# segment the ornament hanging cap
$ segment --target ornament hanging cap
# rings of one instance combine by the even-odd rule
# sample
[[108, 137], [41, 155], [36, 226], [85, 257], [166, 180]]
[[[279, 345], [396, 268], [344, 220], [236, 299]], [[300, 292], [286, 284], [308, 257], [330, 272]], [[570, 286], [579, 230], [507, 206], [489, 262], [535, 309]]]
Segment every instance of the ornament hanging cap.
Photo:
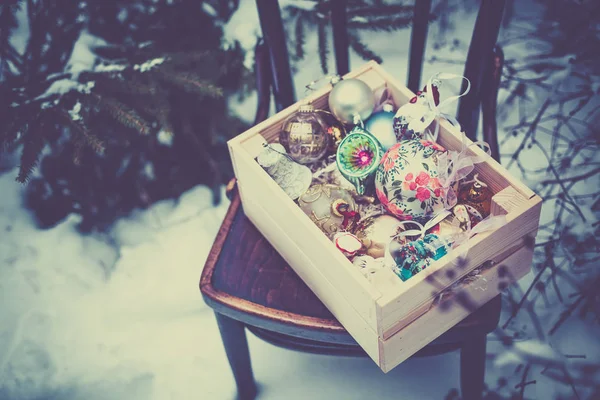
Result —
[[313, 112], [315, 109], [313, 105], [309, 103], [307, 104], [301, 105], [298, 110], [298, 112]]
[[394, 106], [392, 104], [386, 103], [387, 104], [383, 104], [382, 109], [383, 111], [388, 112], [393, 112], [394, 110]]
[[330, 82], [332, 85], [333, 86], [338, 83], [343, 79], [340, 75], [336, 74], [332, 76], [331, 75]]
[[342, 80], [341, 76], [337, 74], [330, 74], [321, 77], [312, 81], [305, 86], [305, 94], [306, 94], [312, 91], [316, 90], [315, 87], [316, 84], [325, 80], [328, 80], [333, 86]]

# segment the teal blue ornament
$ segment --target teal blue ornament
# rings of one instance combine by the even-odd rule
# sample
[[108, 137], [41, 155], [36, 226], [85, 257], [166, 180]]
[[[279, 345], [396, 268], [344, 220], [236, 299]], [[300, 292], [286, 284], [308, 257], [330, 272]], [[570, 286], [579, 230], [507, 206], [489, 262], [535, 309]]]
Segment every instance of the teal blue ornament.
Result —
[[373, 114], [364, 122], [364, 128], [375, 137], [386, 151], [395, 144], [398, 142], [394, 130], [394, 118], [395, 114], [393, 110], [393, 106], [389, 104], [383, 105], [383, 110]]
[[385, 153], [377, 139], [367, 131], [359, 126], [355, 126], [351, 131], [341, 142], [338, 147], [336, 154], [336, 162], [338, 169], [343, 176], [354, 185], [358, 194], [363, 195], [372, 191], [373, 187], [375, 173], [378, 169], [384, 153]]
[[394, 272], [404, 281], [430, 266], [432, 262], [438, 260], [447, 254], [451, 247], [451, 243], [435, 234], [426, 234], [423, 238], [403, 244], [392, 242], [389, 249], [391, 256], [395, 263]]

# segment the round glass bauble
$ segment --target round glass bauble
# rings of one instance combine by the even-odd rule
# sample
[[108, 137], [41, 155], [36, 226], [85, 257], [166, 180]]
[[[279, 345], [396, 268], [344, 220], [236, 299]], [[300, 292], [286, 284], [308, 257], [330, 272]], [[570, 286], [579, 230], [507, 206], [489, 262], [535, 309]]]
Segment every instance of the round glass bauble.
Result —
[[375, 188], [377, 197], [385, 208], [392, 214], [402, 220], [414, 220], [424, 223], [431, 217], [444, 210], [445, 206], [444, 201], [445, 191], [438, 178], [437, 163], [437, 155], [446, 150], [436, 143], [426, 140], [409, 140], [399, 142], [388, 150], [383, 157], [375, 176]]

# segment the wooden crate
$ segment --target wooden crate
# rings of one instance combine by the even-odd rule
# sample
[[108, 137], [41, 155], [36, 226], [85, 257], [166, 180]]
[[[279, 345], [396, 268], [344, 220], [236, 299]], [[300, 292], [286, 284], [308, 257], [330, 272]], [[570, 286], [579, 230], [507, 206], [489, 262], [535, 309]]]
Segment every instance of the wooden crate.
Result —
[[[473, 310], [462, 306], [442, 307], [440, 301], [450, 301], [456, 290], [464, 290], [476, 306], [481, 306], [498, 294], [500, 280], [517, 280], [530, 270], [533, 249], [526, 243], [533, 243], [539, 223], [541, 200], [534, 192], [509, 174], [507, 170], [492, 159], [476, 165], [476, 171], [495, 193], [492, 200], [492, 215], [506, 214], [507, 224], [493, 231], [477, 235], [468, 242], [468, 249], [461, 247], [461, 251], [453, 251], [404, 283], [388, 269], [378, 271], [369, 282], [283, 191], [258, 164], [255, 159], [262, 149], [264, 141], [277, 142], [282, 123], [308, 99], [318, 108], [326, 110], [330, 84], [301, 101], [291, 106], [228, 142], [244, 211], [247, 216], [385, 373], [390, 370], [470, 314]], [[376, 62], [371, 62], [345, 76], [364, 80], [374, 91], [387, 85], [397, 105], [405, 104], [415, 95], [386, 72]], [[442, 120], [438, 142], [448, 150], [461, 150], [463, 136], [447, 122]], [[509, 271], [501, 279], [496, 268], [501, 264]], [[468, 250], [466, 266], [457, 267], [459, 257], [463, 257]], [[473, 154], [484, 154], [474, 145], [469, 151]]]

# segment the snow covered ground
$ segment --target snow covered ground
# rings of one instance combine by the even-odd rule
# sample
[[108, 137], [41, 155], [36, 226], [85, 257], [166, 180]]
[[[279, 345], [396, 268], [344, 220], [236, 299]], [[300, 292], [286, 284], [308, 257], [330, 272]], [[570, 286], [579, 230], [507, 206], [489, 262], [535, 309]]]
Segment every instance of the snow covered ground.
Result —
[[[213, 208], [209, 190], [203, 186], [192, 189], [176, 201], [164, 201], [119, 221], [110, 234], [103, 236], [81, 236], [73, 229], [78, 217], [73, 216], [51, 230], [41, 231], [36, 228], [29, 212], [22, 207], [19, 186], [13, 181], [14, 171], [0, 175], [0, 400], [104, 400], [231, 399], [235, 397], [234, 384], [211, 309], [204, 304], [198, 289], [198, 280], [208, 252], [228, 205], [226, 201]], [[250, 333], [249, 338], [254, 371], [261, 388], [260, 399], [419, 399], [442, 399], [451, 387], [459, 387], [458, 354], [411, 360], [384, 376], [371, 360], [308, 355], [276, 348], [255, 338]], [[376, 52], [384, 56], [384, 67], [402, 81], [406, 80], [409, 31], [390, 34], [380, 33], [365, 36]], [[585, 326], [575, 326], [561, 342], [564, 353], [578, 354], [584, 345], [592, 359], [600, 359], [600, 350], [589, 346], [597, 332]], [[229, 37], [258, 35], [254, 2], [246, 1], [228, 27]], [[295, 77], [297, 96], [303, 95], [305, 84], [322, 75], [317, 57], [302, 62]], [[461, 74], [463, 64], [435, 62], [425, 64], [424, 78], [440, 70]], [[538, 384], [525, 392], [531, 398], [549, 399], [555, 388], [541, 384], [544, 378], [537, 374]], [[475, 15], [463, 15], [455, 33], [468, 44]], [[249, 120], [253, 118], [255, 99], [251, 98], [242, 104], [231, 105]], [[446, 59], [464, 60], [467, 49], [463, 46], [441, 55]], [[488, 364], [488, 383], [493, 387], [501, 371]], [[308, 39], [307, 48], [316, 48], [315, 36]], [[364, 63], [353, 54], [351, 62], [354, 67]], [[429, 46], [427, 56], [439, 55]], [[492, 352], [499, 347], [490, 342]], [[512, 362], [503, 372], [514, 367]]]

